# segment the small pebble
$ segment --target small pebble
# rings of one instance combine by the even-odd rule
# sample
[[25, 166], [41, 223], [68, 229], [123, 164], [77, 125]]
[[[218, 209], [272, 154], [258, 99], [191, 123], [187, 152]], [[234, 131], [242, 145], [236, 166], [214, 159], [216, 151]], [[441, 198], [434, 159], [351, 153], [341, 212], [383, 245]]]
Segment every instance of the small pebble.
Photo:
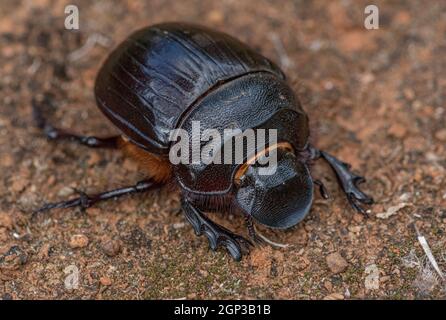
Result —
[[220, 11], [214, 10], [211, 10], [207, 16], [207, 19], [212, 23], [220, 23], [224, 20], [224, 16], [223, 15]]
[[98, 152], [93, 152], [89, 155], [89, 159], [87, 160], [87, 164], [91, 167], [99, 163], [102, 159]]
[[445, 142], [446, 142], [446, 129], [442, 129], [440, 130], [435, 133], [435, 137], [439, 140]]
[[89, 242], [89, 240], [86, 236], [81, 234], [76, 234], [78, 235], [73, 235], [70, 240], [70, 242], [69, 244], [71, 248], [82, 248], [87, 246]]
[[73, 188], [69, 187], [70, 186], [66, 186], [59, 190], [60, 191], [56, 194], [60, 197], [66, 197], [72, 195], [74, 192]]
[[379, 289], [380, 281], [380, 273], [378, 268], [376, 264], [371, 264], [367, 266], [366, 267], [364, 272], [366, 276], [365, 279], [365, 288], [368, 290], [377, 290]]
[[100, 211], [102, 210], [96, 207], [89, 207], [91, 208], [87, 208], [85, 211], [88, 216], [96, 216], [100, 215], [102, 211]]
[[344, 295], [341, 293], [334, 293], [330, 294], [324, 297], [323, 300], [342, 300], [344, 299]]
[[100, 283], [104, 286], [110, 286], [112, 284], [112, 280], [108, 277], [106, 276], [104, 276], [100, 278]]
[[27, 179], [14, 179], [11, 185], [10, 189], [15, 193], [19, 193], [25, 189], [28, 183], [29, 182], [25, 180]]
[[398, 138], [402, 138], [406, 136], [407, 130], [405, 126], [401, 124], [395, 123], [393, 125], [392, 124], [388, 130], [389, 134], [390, 134]]
[[331, 292], [333, 288], [333, 286], [331, 282], [327, 280], [327, 281], [324, 282], [324, 285], [325, 289], [329, 292]]
[[183, 222], [178, 222], [180, 223], [174, 223], [173, 226], [174, 229], [180, 229], [185, 227], [187, 225]]
[[46, 243], [40, 249], [37, 255], [37, 257], [41, 260], [43, 260], [49, 257], [49, 253], [51, 249], [51, 248], [50, 244]]
[[118, 241], [114, 240], [108, 240], [104, 242], [103, 241], [102, 248], [103, 252], [108, 256], [111, 257], [115, 256], [120, 253], [121, 248], [120, 244]]
[[13, 221], [11, 217], [8, 213], [4, 212], [0, 212], [0, 227], [3, 227], [7, 229], [7, 230], [11, 230], [13, 227]]
[[10, 167], [14, 165], [14, 159], [10, 154], [6, 153], [0, 156], [0, 166], [6, 168], [6, 167]]
[[326, 257], [326, 261], [328, 266], [332, 273], [337, 274], [343, 272], [348, 266], [348, 262], [337, 252], [335, 252], [330, 254]]
[[344, 293], [344, 297], [347, 299], [348, 299], [352, 296], [351, 295], [349, 288], [346, 288]]
[[411, 100], [413, 100], [415, 98], [415, 94], [413, 90], [408, 88], [407, 88], [403, 90], [403, 93], [406, 99]]

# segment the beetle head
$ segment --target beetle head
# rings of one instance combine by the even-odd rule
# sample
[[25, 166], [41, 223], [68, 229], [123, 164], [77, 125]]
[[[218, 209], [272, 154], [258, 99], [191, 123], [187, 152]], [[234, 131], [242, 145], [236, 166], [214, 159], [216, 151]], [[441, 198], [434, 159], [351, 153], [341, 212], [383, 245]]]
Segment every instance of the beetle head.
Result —
[[272, 174], [266, 174], [260, 170], [263, 168], [257, 162], [249, 166], [240, 178], [236, 198], [238, 204], [244, 212], [250, 215], [259, 222], [269, 227], [284, 229], [294, 226], [304, 218], [310, 209], [313, 197], [313, 182], [308, 167], [301, 161], [290, 150], [277, 149], [277, 164]]

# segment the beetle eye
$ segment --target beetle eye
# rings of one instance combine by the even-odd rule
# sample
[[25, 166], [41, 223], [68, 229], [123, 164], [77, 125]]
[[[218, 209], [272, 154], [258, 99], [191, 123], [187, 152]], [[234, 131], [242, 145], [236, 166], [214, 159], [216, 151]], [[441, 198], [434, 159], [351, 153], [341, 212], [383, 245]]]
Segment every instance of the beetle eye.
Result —
[[244, 175], [240, 177], [238, 181], [238, 185], [241, 187], [245, 186], [249, 184], [250, 177], [249, 177], [245, 175]]
[[241, 188], [245, 187], [249, 185], [252, 185], [254, 181], [253, 182], [254, 178], [251, 175], [247, 174], [245, 174], [240, 177], [240, 178], [236, 180], [236, 183], [239, 188]]

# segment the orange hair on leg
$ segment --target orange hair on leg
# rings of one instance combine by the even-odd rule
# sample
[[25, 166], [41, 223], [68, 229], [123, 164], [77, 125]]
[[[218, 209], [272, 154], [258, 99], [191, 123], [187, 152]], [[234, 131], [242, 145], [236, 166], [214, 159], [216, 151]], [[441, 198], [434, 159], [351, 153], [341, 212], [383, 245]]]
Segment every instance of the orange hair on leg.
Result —
[[121, 138], [118, 144], [120, 149], [127, 155], [135, 160], [142, 168], [146, 173], [148, 177], [158, 182], [165, 182], [171, 178], [172, 174], [172, 168], [167, 158], [162, 157], [151, 153], [140, 148], [131, 142], [124, 138]]

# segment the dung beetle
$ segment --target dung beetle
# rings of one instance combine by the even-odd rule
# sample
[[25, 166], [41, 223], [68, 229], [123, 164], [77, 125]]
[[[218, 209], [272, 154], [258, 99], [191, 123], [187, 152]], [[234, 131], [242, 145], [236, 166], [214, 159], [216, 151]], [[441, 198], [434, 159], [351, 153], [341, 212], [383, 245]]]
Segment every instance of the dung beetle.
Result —
[[[43, 130], [49, 139], [68, 139], [90, 147], [119, 148], [139, 162], [148, 177], [134, 185], [90, 195], [79, 191], [79, 197], [67, 201], [46, 204], [34, 213], [40, 213], [50, 209], [76, 207], [87, 208], [100, 201], [132, 193], [145, 192], [173, 180], [181, 191], [181, 205], [186, 218], [191, 224], [197, 235], [206, 234], [213, 251], [220, 246], [226, 247], [234, 259], [240, 260], [244, 251], [252, 242], [213, 222], [204, 212], [234, 212], [244, 214], [250, 237], [255, 241], [261, 241], [253, 225], [253, 220], [269, 227], [283, 229], [296, 225], [309, 213], [313, 198], [313, 187], [317, 184], [323, 197], [329, 197], [321, 181], [312, 179], [309, 168], [315, 159], [324, 158], [333, 169], [344, 192], [353, 208], [365, 214], [362, 204], [372, 204], [373, 200], [356, 186], [365, 179], [352, 173], [349, 165], [310, 145], [308, 118], [278, 66], [243, 43], [229, 35], [194, 24], [180, 23], [164, 23], [147, 27], [132, 34], [109, 55], [99, 72], [95, 84], [95, 94], [97, 105], [107, 118], [121, 131], [122, 135], [103, 138], [78, 135], [51, 125], [46, 121], [37, 102], [33, 100], [33, 112], [37, 126]], [[242, 163], [172, 163], [168, 155], [174, 143], [170, 138], [172, 130], [180, 128], [190, 134], [195, 121], [200, 122], [202, 129], [215, 128], [219, 133], [227, 126], [243, 129], [277, 129], [277, 141], [272, 145], [258, 145], [254, 154], [245, 154]], [[274, 150], [276, 157], [276, 166], [273, 174], [261, 174], [262, 165], [255, 159]]]

